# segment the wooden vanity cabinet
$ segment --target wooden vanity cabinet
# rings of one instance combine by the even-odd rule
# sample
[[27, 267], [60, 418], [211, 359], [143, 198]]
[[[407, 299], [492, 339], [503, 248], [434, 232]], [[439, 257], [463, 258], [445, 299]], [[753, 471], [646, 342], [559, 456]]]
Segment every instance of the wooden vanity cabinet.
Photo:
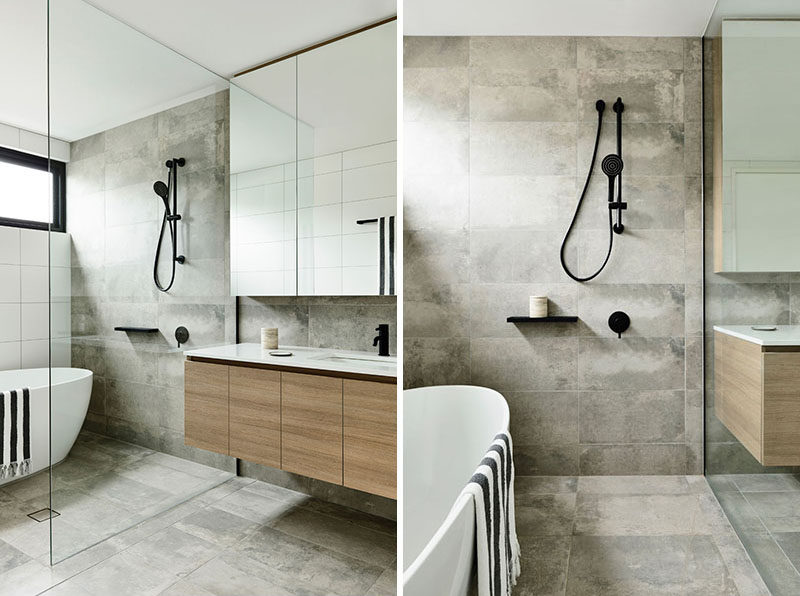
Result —
[[714, 407], [716, 416], [763, 466], [789, 466], [800, 465], [800, 351], [795, 347], [777, 347], [763, 346], [715, 330], [714, 343], [714, 376], [715, 380]]
[[344, 379], [343, 387], [343, 484], [348, 487], [394, 499], [396, 499], [396, 436], [397, 432], [396, 415], [396, 385], [356, 380]]
[[229, 407], [228, 366], [201, 362], [185, 361], [184, 430], [185, 444], [215, 452], [227, 454], [229, 450], [229, 432], [228, 417]]
[[342, 378], [283, 372], [282, 377], [281, 429], [282, 445], [282, 470], [337, 484], [342, 484]]
[[185, 444], [236, 457], [241, 459], [389, 498], [396, 499], [396, 412], [397, 386], [395, 382], [390, 383], [264, 367], [193, 360], [185, 361]]
[[243, 367], [230, 366], [229, 371], [229, 407], [230, 425], [229, 454], [240, 459], [272, 467], [281, 468], [281, 375], [280, 371]]

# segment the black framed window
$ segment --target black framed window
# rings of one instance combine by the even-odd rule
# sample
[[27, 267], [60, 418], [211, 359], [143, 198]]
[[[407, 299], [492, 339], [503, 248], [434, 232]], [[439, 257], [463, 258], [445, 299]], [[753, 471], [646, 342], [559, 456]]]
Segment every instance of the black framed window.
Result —
[[66, 231], [66, 165], [62, 162], [6, 148], [0, 147], [0, 225], [49, 230], [62, 232]]

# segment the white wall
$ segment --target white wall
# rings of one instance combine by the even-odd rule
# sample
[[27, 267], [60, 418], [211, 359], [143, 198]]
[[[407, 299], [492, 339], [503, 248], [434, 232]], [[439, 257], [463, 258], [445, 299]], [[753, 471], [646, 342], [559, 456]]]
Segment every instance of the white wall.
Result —
[[[45, 367], [49, 361], [49, 329], [48, 321], [49, 285], [52, 285], [52, 308], [53, 366], [70, 366], [70, 351], [68, 342], [59, 343], [57, 338], [67, 338], [70, 334], [70, 236], [63, 233], [52, 233], [50, 239], [51, 258], [48, 259], [48, 231], [34, 230], [0, 226], [0, 370]], [[48, 279], [48, 260], [51, 264], [50, 275]]]

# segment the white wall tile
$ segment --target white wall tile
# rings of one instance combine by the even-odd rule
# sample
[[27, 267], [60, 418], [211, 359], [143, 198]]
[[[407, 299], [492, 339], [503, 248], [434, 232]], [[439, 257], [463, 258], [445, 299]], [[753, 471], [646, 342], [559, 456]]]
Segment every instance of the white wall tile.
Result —
[[266, 239], [271, 239], [275, 240], [282, 239], [284, 226], [284, 217], [282, 213], [272, 213], [236, 218], [236, 227], [238, 235], [237, 241], [241, 245], [249, 243], [262, 242]]
[[0, 263], [9, 264], [20, 264], [20, 228], [4, 226], [0, 226]]
[[341, 172], [336, 172], [298, 179], [298, 189], [299, 203], [301, 207], [306, 207], [341, 203], [342, 194], [342, 178]]
[[377, 266], [366, 266], [364, 267], [343, 267], [342, 272], [342, 284], [343, 294], [348, 295], [373, 295], [378, 293], [379, 289], [379, 283], [378, 279], [379, 269]]
[[396, 161], [397, 151], [396, 142], [394, 141], [343, 152], [342, 169], [349, 169], [393, 161]]
[[247, 216], [257, 214], [272, 213], [283, 211], [284, 207], [284, 182], [275, 183], [240, 189], [236, 192], [236, 200], [234, 212], [237, 217]]
[[[356, 224], [356, 220], [386, 217], [396, 214], [396, 201], [395, 197], [385, 197], [385, 198], [343, 203], [342, 207], [343, 211], [342, 218], [342, 234], [352, 234], [365, 233], [365, 226]], [[377, 224], [369, 224], [370, 229], [376, 229]]]
[[334, 153], [331, 154], [320, 156], [314, 158], [314, 174], [316, 175], [341, 171], [342, 167], [342, 153]]
[[49, 261], [48, 248], [48, 232], [45, 230], [20, 229], [20, 264], [27, 265], [48, 266]]
[[20, 327], [21, 308], [20, 304], [0, 304], [0, 342], [19, 341], [20, 337]]
[[41, 303], [48, 302], [49, 298], [49, 279], [47, 267], [22, 265], [21, 268], [21, 301], [25, 303]]
[[71, 339], [63, 339], [61, 340], [54, 340], [50, 342], [51, 360], [52, 367], [71, 367]]
[[323, 268], [332, 267], [340, 267], [342, 264], [342, 237], [337, 235], [318, 238], [314, 238], [314, 266]]
[[342, 292], [342, 267], [334, 267], [332, 268], [318, 268], [314, 269], [314, 294], [319, 295], [340, 295]]
[[49, 366], [49, 341], [46, 339], [42, 340], [38, 340], [24, 341], [20, 342], [21, 348], [21, 364], [20, 368], [40, 368]]
[[276, 271], [272, 272], [239, 272], [236, 274], [237, 282], [237, 287], [240, 295], [250, 295], [254, 296], [263, 295], [283, 295], [284, 291], [283, 279], [284, 275], [282, 271]]
[[0, 370], [12, 370], [21, 368], [21, 363], [20, 342], [16, 341], [11, 342], [0, 342]]
[[[57, 302], [50, 305], [51, 318], [50, 322], [51, 334], [51, 338], [65, 338], [71, 336], [71, 306], [69, 302]], [[23, 312], [26, 306], [23, 305]], [[24, 329], [24, 320], [23, 322], [23, 331]]]
[[298, 233], [300, 238], [334, 235], [341, 233], [341, 216], [342, 208], [340, 204], [300, 209], [298, 211]]
[[0, 265], [0, 303], [16, 303], [20, 302], [20, 266], [16, 265]]
[[255, 271], [275, 271], [284, 269], [284, 258], [283, 254], [284, 246], [284, 241], [273, 242], [255, 243], [238, 246], [238, 272]]
[[379, 259], [379, 239], [377, 231], [361, 234], [349, 234], [342, 236], [342, 265], [346, 267], [359, 266], [377, 266]]
[[284, 178], [284, 169], [281, 165], [272, 167], [238, 173], [236, 175], [236, 188], [241, 189], [269, 184], [273, 183], [282, 182]]
[[8, 147], [14, 149], [19, 148], [19, 137], [20, 129], [12, 126], [0, 123], [0, 146]]
[[48, 339], [49, 330], [49, 322], [48, 303], [40, 304], [21, 304], [21, 336], [22, 340]]
[[343, 201], [355, 201], [395, 195], [397, 186], [396, 162], [387, 163], [349, 170], [343, 172]]
[[50, 267], [50, 289], [51, 301], [58, 302], [62, 302], [69, 301], [71, 296], [71, 268], [67, 267]]
[[50, 232], [50, 266], [55, 267], [70, 267], [71, 261], [71, 238], [68, 233], [54, 232]]

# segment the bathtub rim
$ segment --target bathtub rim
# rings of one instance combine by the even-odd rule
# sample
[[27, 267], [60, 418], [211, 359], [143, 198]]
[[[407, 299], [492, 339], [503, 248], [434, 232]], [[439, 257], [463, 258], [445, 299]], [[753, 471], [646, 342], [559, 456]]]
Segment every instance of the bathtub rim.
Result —
[[[472, 496], [462, 492], [456, 499], [445, 518], [422, 550], [408, 567], [403, 571], [403, 586], [412, 577], [427, 560], [430, 553], [436, 549], [450, 528], [462, 512], [464, 508], [472, 504]], [[472, 391], [476, 389], [482, 390], [498, 398], [503, 407], [503, 419], [504, 423], [495, 434], [502, 432], [509, 432], [510, 412], [507, 400], [499, 391], [486, 387], [474, 385], [438, 385], [406, 389], [402, 394], [422, 392], [426, 390], [435, 389], [444, 391], [448, 389], [456, 390], [468, 388]], [[480, 464], [476, 461], [475, 468]]]
[[[0, 371], [0, 379], [5, 374], [11, 375], [11, 373], [44, 373], [45, 382], [42, 384], [32, 385], [28, 387], [31, 391], [41, 389], [46, 389], [52, 386], [60, 386], [78, 381], [94, 375], [93, 371], [84, 368], [76, 367], [37, 367], [35, 368], [29, 368], [9, 369]], [[74, 373], [79, 373], [54, 382], [49, 371], [71, 371]], [[16, 389], [19, 387], [9, 388], [10, 389]]]

